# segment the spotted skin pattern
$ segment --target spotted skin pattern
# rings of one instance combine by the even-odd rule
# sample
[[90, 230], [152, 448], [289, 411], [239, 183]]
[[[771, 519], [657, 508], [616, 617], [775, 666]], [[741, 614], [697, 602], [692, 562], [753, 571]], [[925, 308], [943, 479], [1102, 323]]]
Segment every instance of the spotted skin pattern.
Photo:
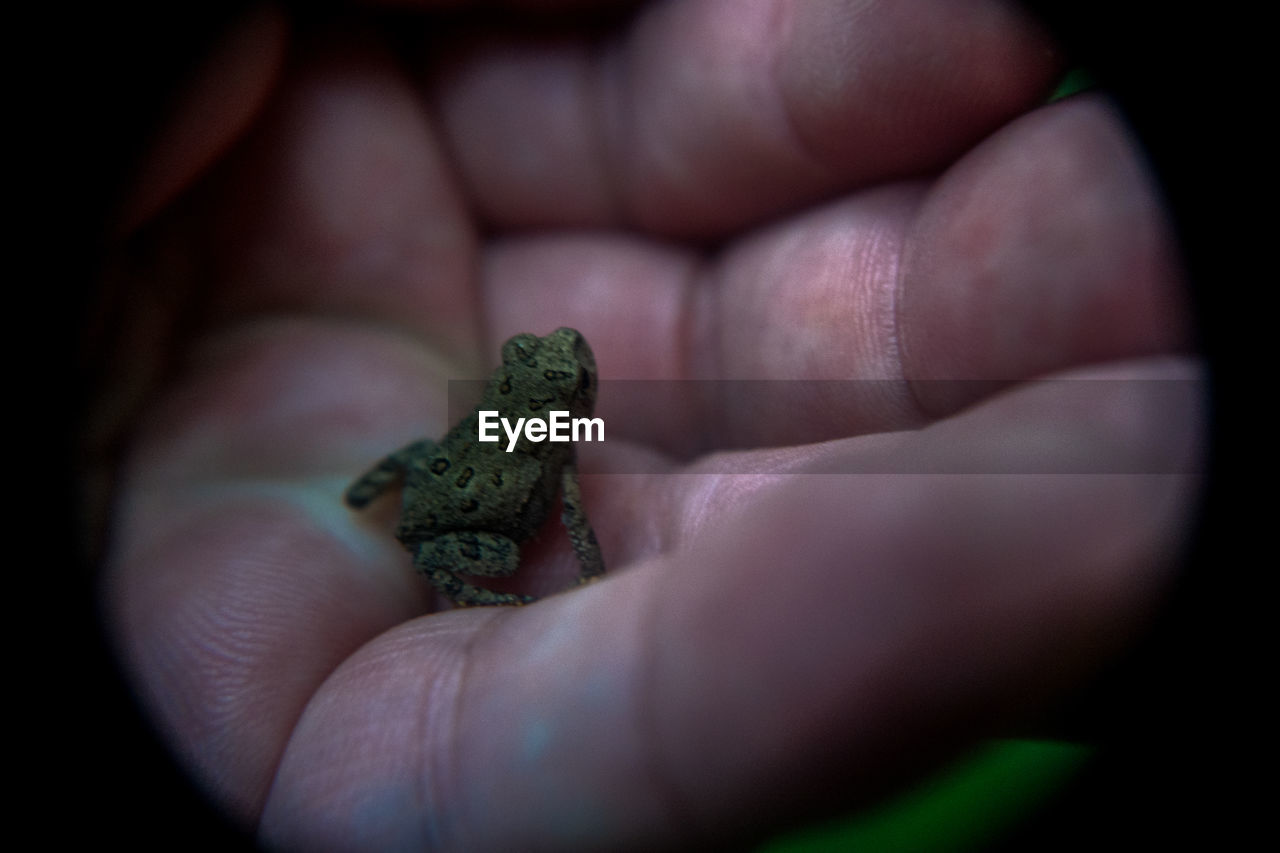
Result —
[[528, 440], [523, 431], [512, 452], [500, 427], [500, 442], [479, 442], [477, 429], [480, 410], [496, 411], [514, 425], [519, 418], [544, 417], [551, 410], [568, 411], [571, 418], [591, 417], [598, 389], [594, 355], [582, 334], [571, 328], [561, 328], [542, 338], [527, 333], [514, 336], [502, 346], [502, 365], [490, 376], [481, 403], [438, 442], [421, 439], [385, 457], [346, 489], [345, 500], [350, 507], [360, 510], [397, 484], [402, 486], [402, 510], [395, 536], [413, 556], [414, 565], [438, 591], [460, 606], [521, 605], [536, 600], [529, 595], [495, 592], [458, 577], [509, 577], [518, 571], [521, 543], [530, 538], [547, 518], [557, 493], [563, 493], [563, 521], [580, 565], [579, 585], [603, 575], [605, 569], [598, 542], [584, 512], [573, 443]]

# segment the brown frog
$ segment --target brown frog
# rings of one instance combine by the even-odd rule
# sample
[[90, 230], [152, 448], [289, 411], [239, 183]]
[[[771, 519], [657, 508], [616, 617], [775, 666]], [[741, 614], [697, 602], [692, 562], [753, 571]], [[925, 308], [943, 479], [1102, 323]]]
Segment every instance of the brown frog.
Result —
[[496, 411], [514, 425], [519, 418], [546, 420], [551, 410], [567, 411], [572, 419], [592, 415], [598, 387], [594, 356], [581, 332], [563, 327], [542, 338], [526, 333], [511, 337], [502, 347], [502, 365], [489, 378], [481, 403], [440, 441], [419, 440], [386, 457], [347, 489], [344, 500], [353, 508], [363, 508], [389, 488], [403, 482], [402, 511], [396, 535], [434, 587], [458, 605], [518, 605], [535, 601], [532, 596], [494, 592], [461, 580], [458, 576], [508, 577], [519, 569], [519, 544], [532, 536], [546, 519], [557, 492], [563, 490], [563, 520], [581, 567], [578, 584], [603, 575], [604, 565], [597, 540], [583, 510], [573, 443], [530, 440], [522, 430], [510, 452], [508, 438], [499, 427], [497, 443], [478, 441], [479, 411]]

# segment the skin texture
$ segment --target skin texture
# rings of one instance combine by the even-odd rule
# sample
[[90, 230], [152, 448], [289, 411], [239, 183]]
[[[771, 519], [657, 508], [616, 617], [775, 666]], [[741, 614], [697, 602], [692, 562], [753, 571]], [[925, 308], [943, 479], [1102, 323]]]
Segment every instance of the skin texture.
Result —
[[[1097, 94], [1042, 104], [1060, 69], [1052, 44], [1010, 5], [985, 1], [800, 2], [648, 3], [587, 35], [540, 30], [453, 34], [426, 3], [385, 33], [358, 11], [336, 24], [290, 28], [279, 11], [259, 10], [208, 64], [260, 108], [211, 118], [198, 97], [175, 116], [122, 218], [104, 280], [111, 320], [92, 344], [105, 368], [87, 441], [114, 473], [102, 606], [134, 688], [175, 754], [219, 806], [268, 843], [311, 849], [512, 849], [536, 838], [550, 850], [742, 841], [827, 806], [849, 809], [1078, 687], [1140, 631], [1175, 574], [1197, 491], [1202, 413], [1177, 255], [1158, 196], [1119, 115]], [[392, 539], [394, 500], [350, 513], [342, 490], [387, 449], [446, 432], [445, 379], [487, 375], [501, 340], [566, 325], [582, 330], [608, 379], [696, 380], [663, 405], [622, 412], [601, 392], [609, 445], [580, 447], [581, 496], [611, 567], [606, 579], [528, 607], [447, 611]], [[562, 589], [578, 570], [572, 544], [552, 521], [523, 548], [521, 581], [532, 594]], [[729, 380], [788, 380], [788, 405], [765, 405]], [[1043, 376], [1105, 378], [1108, 382], [1034, 382]]]
[[582, 567], [577, 583], [587, 582], [604, 574], [603, 558], [582, 506], [573, 444], [531, 440], [523, 430], [517, 441], [480, 442], [478, 435], [478, 414], [484, 410], [514, 425], [531, 418], [545, 421], [550, 410], [564, 411], [570, 419], [592, 415], [598, 382], [594, 357], [582, 334], [566, 327], [542, 338], [526, 333], [515, 336], [503, 345], [502, 364], [489, 379], [480, 403], [438, 443], [421, 439], [386, 457], [345, 491], [346, 504], [360, 510], [390, 487], [403, 484], [402, 514], [395, 536], [414, 556], [414, 563], [438, 591], [459, 605], [520, 605], [536, 600], [524, 594], [495, 592], [463, 581], [457, 574], [510, 578], [519, 568], [519, 545], [541, 527], [563, 482], [564, 506], [562, 518]]

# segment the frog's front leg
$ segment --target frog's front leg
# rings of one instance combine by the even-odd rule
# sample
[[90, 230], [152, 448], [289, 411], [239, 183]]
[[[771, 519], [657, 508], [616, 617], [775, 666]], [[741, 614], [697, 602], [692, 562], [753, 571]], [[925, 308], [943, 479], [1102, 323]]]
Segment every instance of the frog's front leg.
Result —
[[519, 566], [519, 547], [513, 540], [499, 534], [476, 532], [451, 532], [420, 544], [414, 558], [415, 565], [430, 581], [437, 590], [459, 605], [517, 605], [530, 603], [537, 599], [526, 595], [494, 592], [462, 581], [457, 574], [492, 577], [508, 577], [515, 573]]
[[575, 460], [569, 459], [562, 468], [561, 479], [563, 511], [562, 521], [566, 528], [573, 548], [582, 568], [576, 583], [583, 584], [603, 575], [605, 570], [602, 554], [594, 532], [586, 516], [582, 501]]
[[345, 500], [348, 505], [357, 509], [363, 508], [389, 488], [405, 479], [410, 465], [416, 459], [428, 459], [435, 454], [436, 444], [432, 440], [424, 439], [413, 443], [389, 455], [355, 481], [346, 491]]

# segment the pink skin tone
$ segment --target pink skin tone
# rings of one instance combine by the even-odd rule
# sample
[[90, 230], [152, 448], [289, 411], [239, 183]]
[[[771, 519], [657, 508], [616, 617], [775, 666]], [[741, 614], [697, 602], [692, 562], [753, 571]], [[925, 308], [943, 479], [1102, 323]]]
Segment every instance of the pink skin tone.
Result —
[[[1088, 399], [1034, 377], [1195, 378], [1176, 249], [1156, 191], [1118, 115], [1097, 95], [1040, 107], [1061, 68], [1046, 36], [1002, 2], [753, 3], [697, 1], [648, 7], [597, 43], [484, 38], [402, 64], [375, 29], [349, 25], [293, 42], [278, 11], [256, 11], [215, 50], [140, 176], [118, 223], [130, 313], [98, 433], [128, 437], [102, 594], [122, 658], [160, 729], [215, 802], [266, 840], [289, 845], [499, 847], [538, 837], [551, 847], [669, 844], [769, 827], [817, 803], [856, 803], [1079, 685], [1142, 628], [1175, 572], [1197, 485], [1199, 398], [1144, 393], [1150, 382]], [[693, 399], [636, 418], [598, 401], [610, 442], [580, 449], [583, 497], [610, 571], [604, 580], [524, 608], [446, 609], [391, 536], [397, 501], [364, 515], [345, 509], [341, 490], [370, 463], [409, 440], [446, 431], [445, 379], [486, 376], [507, 336], [568, 325], [586, 333], [604, 379], [872, 379], [839, 397], [757, 412], [747, 400]], [[945, 474], [970, 459], [1005, 459], [1025, 447], [1052, 459], [1103, 458], [1121, 474]], [[575, 560], [562, 532], [526, 547], [521, 579], [540, 595], [563, 588]], [[885, 473], [815, 477], [869, 460]], [[691, 422], [701, 425], [699, 456], [684, 462]], [[764, 460], [775, 474], [724, 474]]]

